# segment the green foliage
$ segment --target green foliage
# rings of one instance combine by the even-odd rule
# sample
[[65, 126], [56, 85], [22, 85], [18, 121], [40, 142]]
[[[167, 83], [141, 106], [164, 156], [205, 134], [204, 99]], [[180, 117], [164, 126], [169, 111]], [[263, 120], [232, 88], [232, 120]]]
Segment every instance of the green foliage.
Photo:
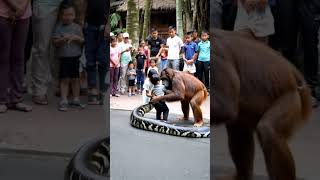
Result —
[[110, 25], [112, 29], [117, 27], [119, 23], [120, 19], [121, 21], [121, 16], [119, 14], [115, 13], [114, 13], [110, 15]]

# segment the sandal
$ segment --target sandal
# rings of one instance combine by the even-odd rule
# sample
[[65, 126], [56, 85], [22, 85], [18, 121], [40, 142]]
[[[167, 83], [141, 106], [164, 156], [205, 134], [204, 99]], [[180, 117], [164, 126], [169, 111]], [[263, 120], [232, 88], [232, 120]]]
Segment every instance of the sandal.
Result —
[[8, 111], [8, 107], [5, 105], [0, 105], [0, 113], [6, 113]]
[[11, 108], [14, 110], [25, 112], [31, 112], [32, 110], [32, 106], [22, 103], [15, 103], [17, 104], [13, 104]]
[[48, 105], [48, 100], [46, 95], [44, 96], [33, 96], [32, 99], [33, 102], [38, 105]]

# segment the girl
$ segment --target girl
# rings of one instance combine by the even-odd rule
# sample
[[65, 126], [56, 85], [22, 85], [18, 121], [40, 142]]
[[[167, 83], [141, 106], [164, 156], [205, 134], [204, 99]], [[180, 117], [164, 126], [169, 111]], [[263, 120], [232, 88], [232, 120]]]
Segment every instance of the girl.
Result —
[[118, 86], [120, 67], [120, 60], [121, 54], [120, 50], [117, 45], [117, 38], [113, 37], [111, 37], [110, 54], [110, 78], [111, 94], [109, 95], [118, 97], [120, 96], [117, 91], [118, 91]]
[[129, 93], [128, 96], [130, 97], [135, 95], [135, 86], [136, 74], [136, 70], [134, 69], [134, 65], [132, 61], [130, 61], [128, 65], [127, 73], [128, 81], [128, 89]]
[[147, 74], [149, 74], [149, 71], [153, 69], [154, 70], [159, 74], [159, 71], [157, 66], [156, 65], [156, 60], [154, 59], [152, 59], [150, 65], [150, 67], [148, 69]]
[[160, 73], [163, 69], [167, 68], [168, 62], [168, 58], [167, 60], [168, 54], [168, 48], [161, 48], [160, 51], [160, 62], [159, 71]]
[[145, 56], [147, 57], [146, 62], [145, 74], [147, 77], [147, 71], [150, 66], [150, 62], [151, 64], [150, 59], [151, 59], [150, 56], [150, 50], [145, 41], [143, 39], [140, 44], [141, 47], [143, 47]]

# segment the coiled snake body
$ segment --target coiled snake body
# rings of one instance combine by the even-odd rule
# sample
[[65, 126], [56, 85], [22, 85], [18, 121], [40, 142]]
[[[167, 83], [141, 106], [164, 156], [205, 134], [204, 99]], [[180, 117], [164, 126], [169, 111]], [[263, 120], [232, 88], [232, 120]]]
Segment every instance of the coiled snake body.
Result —
[[200, 128], [192, 127], [186, 127], [178, 126], [171, 124], [163, 122], [165, 121], [156, 120], [144, 117], [145, 114], [151, 111], [154, 107], [152, 104], [146, 104], [138, 107], [132, 111], [130, 118], [130, 124], [134, 127], [141, 129], [170, 135], [177, 136], [196, 138], [206, 138], [210, 137], [210, 128], [205, 126]]

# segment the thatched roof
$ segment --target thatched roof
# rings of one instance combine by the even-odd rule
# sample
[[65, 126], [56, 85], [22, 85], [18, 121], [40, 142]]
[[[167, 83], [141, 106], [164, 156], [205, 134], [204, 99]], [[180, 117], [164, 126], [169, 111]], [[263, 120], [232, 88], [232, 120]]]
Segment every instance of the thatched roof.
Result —
[[[176, 7], [176, 0], [152, 0], [152, 10], [174, 10]], [[119, 6], [115, 9], [118, 11], [127, 11], [127, 1], [129, 0], [121, 0], [123, 1], [118, 1], [115, 3], [111, 3], [111, 4], [112, 7]], [[144, 9], [144, 0], [136, 0], [137, 2], [139, 1], [139, 7], [140, 9]]]

